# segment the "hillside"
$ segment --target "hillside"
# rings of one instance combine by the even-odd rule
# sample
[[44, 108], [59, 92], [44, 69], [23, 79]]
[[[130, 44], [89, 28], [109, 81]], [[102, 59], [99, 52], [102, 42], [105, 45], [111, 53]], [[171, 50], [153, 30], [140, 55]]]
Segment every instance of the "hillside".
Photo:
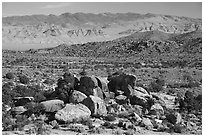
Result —
[[[137, 61], [154, 62], [169, 61], [173, 60], [180, 61], [184, 61], [189, 63], [196, 62], [202, 62], [202, 38], [200, 34], [200, 31], [196, 31], [184, 34], [170, 34], [157, 31], [149, 31], [147, 32], [140, 32], [132, 34], [132, 35], [110, 41], [100, 42], [92, 42], [81, 44], [74, 44], [72, 45], [62, 44], [56, 47], [52, 48], [39, 49], [39, 50], [26, 51], [26, 52], [36, 54], [44, 54], [56, 56], [62, 56], [83, 57], [99, 57], [117, 59], [123, 59], [128, 60], [132, 62]], [[193, 37], [196, 35], [198, 37]]]
[[[202, 22], [201, 19], [196, 19], [184, 17], [173, 16], [152, 14], [123, 13], [103, 13], [99, 14], [83, 13], [65, 13], [58, 16], [54, 15], [43, 15], [21, 16], [6, 17], [2, 18], [2, 22], [3, 26], [2, 31], [2, 37], [3, 45], [6, 45], [7, 43], [26, 44], [47, 44], [47, 48], [51, 44], [59, 45], [64, 43], [69, 44], [81, 44], [89, 42], [96, 42], [113, 40], [121, 37], [128, 36], [132, 34], [136, 36], [138, 32], [154, 31], [156, 33], [164, 32], [170, 34], [179, 34], [191, 32], [196, 30], [200, 30]], [[163, 36], [162, 39], [165, 39], [169, 37]], [[156, 39], [152, 37], [153, 40]]]

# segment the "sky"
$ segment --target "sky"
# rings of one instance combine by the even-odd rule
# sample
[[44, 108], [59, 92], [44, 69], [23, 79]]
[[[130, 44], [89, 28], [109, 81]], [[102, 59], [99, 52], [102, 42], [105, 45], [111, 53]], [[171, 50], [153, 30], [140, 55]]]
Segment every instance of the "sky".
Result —
[[200, 2], [3, 2], [2, 5], [2, 15], [3, 17], [8, 16], [17, 16], [37, 14], [43, 14], [48, 15], [50, 14], [59, 15], [66, 12], [73, 13], [79, 12], [90, 13], [102, 13], [106, 12], [119, 13], [123, 13], [130, 12], [143, 14], [150, 13], [169, 15], [183, 16], [195, 18], [202, 18], [202, 3]]

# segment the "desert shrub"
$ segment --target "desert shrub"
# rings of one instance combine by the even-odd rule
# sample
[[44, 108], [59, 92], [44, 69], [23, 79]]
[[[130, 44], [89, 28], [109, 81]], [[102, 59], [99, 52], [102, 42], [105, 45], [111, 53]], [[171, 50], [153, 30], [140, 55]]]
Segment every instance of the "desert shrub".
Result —
[[27, 76], [23, 75], [19, 77], [19, 79], [20, 83], [24, 84], [28, 84], [29, 80], [29, 78]]
[[21, 131], [22, 129], [23, 131], [23, 127], [31, 122], [29, 120], [25, 115], [18, 115], [17, 114], [16, 119], [14, 126], [16, 129]]
[[106, 116], [105, 119], [105, 120], [109, 121], [113, 121], [116, 120], [116, 119], [114, 115], [110, 115], [110, 114]]
[[164, 80], [160, 78], [156, 78], [156, 80], [152, 81], [149, 86], [149, 91], [154, 92], [161, 92], [159, 91], [163, 90], [163, 86], [165, 85], [165, 81]]
[[14, 95], [14, 97], [25, 97], [29, 96], [30, 97], [34, 97], [35, 93], [36, 92], [28, 87], [20, 85], [19, 85], [15, 87], [12, 92]]
[[27, 134], [31, 134], [42, 135], [46, 135], [50, 134], [51, 130], [51, 126], [50, 126], [43, 121], [41, 120], [37, 120], [33, 122], [33, 126], [28, 129]]
[[5, 84], [2, 86], [2, 102], [6, 105], [7, 105], [11, 106], [12, 104], [12, 99], [14, 95], [13, 93], [12, 95], [12, 90], [10, 86], [11, 85]]
[[43, 83], [51, 85], [55, 83], [56, 82], [52, 79], [48, 79], [50, 78], [46, 79]]
[[5, 77], [8, 79], [13, 79], [15, 77], [13, 73], [9, 72], [10, 73], [7, 73]]
[[38, 103], [30, 102], [31, 103], [27, 103], [25, 106], [26, 110], [27, 108], [27, 112], [24, 113], [29, 116], [33, 114], [35, 114], [39, 115], [44, 114], [44, 109], [43, 105]]
[[46, 97], [44, 96], [44, 92], [42, 91], [43, 92], [39, 92], [35, 93], [34, 98], [35, 102], [41, 102], [46, 100]]
[[11, 113], [10, 115], [10, 111], [7, 111], [5, 106], [3, 103], [2, 108], [2, 127], [4, 131], [9, 131], [13, 130], [13, 125], [15, 124], [15, 120], [13, 119]]

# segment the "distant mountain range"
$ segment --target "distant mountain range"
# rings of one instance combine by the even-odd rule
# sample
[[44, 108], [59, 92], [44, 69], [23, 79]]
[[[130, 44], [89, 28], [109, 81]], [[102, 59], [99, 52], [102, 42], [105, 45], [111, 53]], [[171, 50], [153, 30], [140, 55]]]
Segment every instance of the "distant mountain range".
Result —
[[151, 40], [161, 41], [168, 40], [174, 35], [176, 36], [182, 34], [186, 34], [190, 32], [197, 32], [201, 31], [202, 26], [202, 20], [184, 17], [172, 16], [166, 15], [148, 14], [126, 13], [115, 13], [117, 14], [109, 13], [94, 14], [90, 13], [65, 13], [58, 16], [54, 15], [38, 15], [24, 16], [2, 17], [2, 24], [3, 25], [2, 32], [2, 37], [3, 45], [8, 43], [23, 44], [48, 44], [46, 45], [52, 44], [59, 45], [64, 44], [68, 45], [75, 44], [83, 44], [89, 42], [96, 42], [111, 41], [119, 38], [126, 39], [129, 35], [128, 39], [132, 38], [140, 40], [143, 39], [144, 41]]

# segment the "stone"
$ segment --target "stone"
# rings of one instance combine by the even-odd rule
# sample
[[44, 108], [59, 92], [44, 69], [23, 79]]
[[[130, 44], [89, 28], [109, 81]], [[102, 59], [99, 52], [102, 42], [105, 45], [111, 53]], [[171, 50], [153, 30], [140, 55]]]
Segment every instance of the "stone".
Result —
[[91, 115], [94, 116], [106, 116], [107, 114], [106, 106], [105, 103], [101, 98], [90, 95], [90, 96], [82, 101], [82, 105], [83, 104], [88, 107], [91, 112]]
[[141, 123], [143, 127], [144, 126], [146, 129], [151, 130], [152, 130], [154, 126], [153, 125], [150, 119], [148, 118], [143, 118]]
[[143, 107], [146, 107], [147, 103], [147, 99], [143, 97], [132, 95], [134, 96], [131, 96], [130, 100], [130, 104], [133, 105], [139, 105]]
[[152, 96], [148, 94], [145, 94], [139, 91], [133, 89], [130, 97], [130, 104], [133, 105], [139, 105], [146, 108], [147, 106], [150, 110], [150, 108], [153, 104], [154, 101], [153, 100]]
[[72, 103], [76, 104], [74, 103], [80, 103], [81, 102], [86, 98], [88, 97], [83, 93], [79, 91], [75, 90], [74, 91], [69, 98], [69, 102]]
[[111, 99], [115, 98], [115, 93], [113, 92], [104, 92], [105, 98]]
[[42, 105], [46, 112], [55, 112], [59, 110], [60, 110], [65, 106], [63, 101], [61, 100], [56, 99], [54, 100], [50, 100], [41, 102], [40, 104]]
[[56, 112], [58, 113], [55, 114], [55, 118], [59, 121], [66, 122], [81, 121], [80, 120], [89, 118], [91, 114], [91, 110], [90, 112], [89, 108], [82, 104], [66, 104], [66, 106], [62, 109]]
[[57, 121], [55, 120], [51, 121], [49, 123], [52, 127], [52, 129], [58, 129], [59, 127], [59, 125]]
[[133, 108], [135, 113], [136, 113], [140, 116], [142, 116], [143, 112], [143, 107], [139, 105], [132, 105]]
[[142, 121], [142, 119], [138, 114], [134, 112], [134, 117], [136, 118], [136, 122], [138, 122], [138, 123]]
[[121, 104], [119, 105], [126, 104], [128, 103], [127, 97], [123, 95], [120, 95], [115, 97], [116, 103]]
[[93, 96], [100, 97], [98, 98], [104, 99], [104, 94], [101, 88], [99, 87], [97, 87], [93, 89]]
[[182, 122], [182, 118], [181, 114], [177, 112], [174, 112], [166, 115], [166, 119], [171, 123], [174, 124], [178, 124]]
[[145, 90], [145, 89], [141, 87], [136, 87], [135, 85], [134, 89], [144, 94], [150, 94], [146, 91], [148, 90]]
[[152, 107], [151, 105], [150, 112], [151, 114], [159, 116], [158, 117], [158, 118], [163, 115], [164, 115], [164, 110], [162, 106], [159, 104], [158, 103], [154, 104]]
[[27, 111], [26, 107], [25, 109], [24, 106], [17, 106], [19, 107], [14, 107], [11, 109], [12, 113], [16, 114], [17, 115], [21, 114], [26, 111]]

